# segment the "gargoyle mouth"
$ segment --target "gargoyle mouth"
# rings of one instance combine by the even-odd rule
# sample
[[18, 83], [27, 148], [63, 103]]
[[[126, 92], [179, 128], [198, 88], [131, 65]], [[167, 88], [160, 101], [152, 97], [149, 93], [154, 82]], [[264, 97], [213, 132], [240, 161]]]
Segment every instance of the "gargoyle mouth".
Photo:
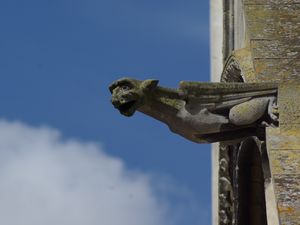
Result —
[[136, 101], [132, 100], [120, 105], [119, 107], [118, 105], [118, 108], [121, 113], [122, 114], [126, 116], [130, 116], [134, 114], [133, 113], [135, 112], [135, 107], [134, 107], [136, 103]]

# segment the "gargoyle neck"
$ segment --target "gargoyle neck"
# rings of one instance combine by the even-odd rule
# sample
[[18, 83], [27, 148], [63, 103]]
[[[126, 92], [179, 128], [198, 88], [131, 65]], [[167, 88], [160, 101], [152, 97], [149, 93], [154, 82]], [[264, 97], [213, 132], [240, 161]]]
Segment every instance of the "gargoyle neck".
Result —
[[179, 110], [183, 107], [184, 103], [184, 101], [180, 99], [180, 95], [178, 91], [175, 89], [167, 89], [159, 87], [158, 86], [155, 90], [148, 94], [145, 100], [145, 104], [137, 110], [167, 124], [174, 120]]

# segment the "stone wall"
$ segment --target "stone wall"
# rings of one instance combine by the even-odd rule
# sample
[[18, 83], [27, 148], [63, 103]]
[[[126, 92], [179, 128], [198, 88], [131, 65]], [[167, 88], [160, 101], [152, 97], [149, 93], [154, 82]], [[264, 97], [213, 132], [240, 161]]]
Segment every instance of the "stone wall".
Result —
[[[300, 0], [211, 0], [211, 72], [212, 81], [219, 81], [223, 65], [229, 56], [233, 56], [238, 62], [243, 72], [244, 82], [264, 82], [273, 81], [284, 82], [279, 91], [280, 128], [267, 128], [267, 146], [270, 163], [272, 178], [265, 183], [268, 224], [272, 225], [281, 224], [300, 224], [300, 116], [300, 85], [297, 81], [300, 76]], [[213, 183], [213, 224], [218, 225], [218, 194], [217, 183], [219, 178], [217, 171], [219, 167], [218, 156], [218, 147], [214, 144], [212, 153]], [[223, 22], [223, 29], [219, 24]], [[291, 84], [286, 82], [292, 80]]]
[[300, 44], [300, 0], [244, 0], [244, 7], [246, 15], [247, 25], [247, 33], [249, 38], [253, 59], [255, 73], [258, 81], [268, 81], [272, 80], [276, 81], [280, 81], [299, 76], [300, 68]]
[[275, 192], [278, 212], [281, 225], [296, 225], [300, 223], [300, 82], [294, 81], [284, 83], [280, 86], [278, 95], [280, 110], [280, 124], [279, 128], [269, 128], [267, 132], [267, 145], [271, 169]]

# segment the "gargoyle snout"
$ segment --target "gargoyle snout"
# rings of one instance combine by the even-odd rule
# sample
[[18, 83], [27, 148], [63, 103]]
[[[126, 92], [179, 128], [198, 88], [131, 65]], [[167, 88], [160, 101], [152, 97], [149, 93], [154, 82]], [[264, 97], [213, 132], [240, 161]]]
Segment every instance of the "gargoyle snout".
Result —
[[127, 102], [126, 101], [124, 98], [118, 98], [112, 97], [111, 101], [114, 106], [117, 107], [118, 107], [123, 104]]
[[118, 107], [120, 104], [119, 100], [118, 100], [114, 98], [113, 99], [112, 97], [111, 102], [115, 107]]

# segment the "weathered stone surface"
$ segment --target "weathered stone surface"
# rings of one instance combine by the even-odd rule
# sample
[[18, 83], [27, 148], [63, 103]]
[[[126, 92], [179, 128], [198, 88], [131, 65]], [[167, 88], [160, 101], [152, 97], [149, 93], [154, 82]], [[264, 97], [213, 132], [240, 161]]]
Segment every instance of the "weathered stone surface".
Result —
[[268, 128], [266, 137], [268, 153], [276, 197], [279, 216], [281, 224], [292, 225], [299, 224], [300, 218], [300, 81], [290, 79], [289, 81], [281, 83], [279, 86], [278, 99], [280, 118], [280, 124], [279, 128]]
[[264, 5], [273, 4], [277, 5], [284, 4], [296, 4], [300, 3], [300, 0], [244, 0], [244, 4], [247, 5]]
[[268, 152], [272, 174], [272, 178], [274, 181], [274, 186], [276, 197], [279, 216], [282, 225], [283, 224], [290, 225], [299, 224], [300, 218], [300, 134], [299, 130], [282, 130], [279, 128], [268, 128], [266, 137], [267, 143]]
[[[240, 71], [244, 82], [257, 82], [254, 70], [253, 59], [251, 52], [251, 49], [249, 44], [244, 48], [242, 48], [237, 50], [233, 52], [232, 57], [237, 61], [241, 71]], [[228, 75], [229, 78], [227, 82], [237, 82], [237, 79], [231, 79], [234, 78], [232, 75]], [[224, 78], [224, 76], [221, 77]]]
[[[298, 132], [299, 134], [299, 129], [295, 129], [296, 128], [300, 128], [300, 83], [295, 81], [295, 82], [282, 83], [279, 87], [279, 91], [278, 95], [280, 96], [278, 104], [279, 104], [280, 108], [280, 124], [281, 130], [286, 128], [287, 129], [291, 132], [293, 132], [293, 137], [298, 137], [300, 143], [300, 140]], [[300, 148], [300, 144], [299, 142], [298, 144], [299, 148]]]
[[273, 175], [280, 174], [298, 174], [300, 170], [300, 150], [293, 150], [295, 151], [287, 150], [270, 150], [270, 160], [273, 167]]
[[300, 3], [300, 0], [244, 0], [244, 6], [246, 17], [246, 24], [248, 37], [250, 45], [254, 68], [256, 77], [258, 82], [271, 81], [280, 81], [300, 74], [300, 62], [299, 58], [300, 42], [300, 4], [294, 4], [296, 3]]
[[276, 191], [278, 206], [278, 211], [280, 215], [280, 217], [281, 225], [299, 225], [300, 217], [300, 175], [298, 174], [293, 174], [295, 175], [289, 174], [291, 175], [274, 175], [274, 179], [276, 186], [275, 193]]
[[266, 81], [283, 81], [293, 77], [295, 78], [300, 77], [300, 59], [266, 59], [261, 58], [261, 59], [253, 59], [255, 72], [258, 80], [263, 82]]
[[[295, 80], [300, 79], [300, 0], [244, 0], [243, 2], [246, 15], [245, 19], [246, 23], [246, 45], [250, 50], [246, 57], [237, 57], [236, 50], [232, 53], [242, 62], [248, 62], [245, 68], [249, 69], [250, 80], [247, 72], [245, 82], [253, 81], [258, 83], [276, 81], [284, 83], [289, 80]], [[275, 187], [276, 198], [278, 209], [276, 207], [274, 195], [266, 191], [267, 211], [271, 209], [269, 204], [272, 199], [274, 208], [273, 213], [268, 212], [268, 224], [272, 225], [276, 224], [277, 214], [277, 209], [279, 214], [281, 225], [291, 225], [296, 224], [300, 225], [300, 120], [300, 83], [293, 85], [289, 83], [281, 86], [279, 96], [280, 124], [280, 128], [267, 128], [267, 146], [272, 176], [269, 186]], [[227, 13], [225, 23], [230, 23], [235, 14], [231, 13]], [[234, 0], [230, 1], [224, 1], [227, 5], [236, 4]], [[224, 41], [225, 45], [231, 50], [230, 41]], [[270, 215], [274, 215], [274, 220], [270, 221]], [[232, 29], [238, 29], [235, 24]], [[247, 71], [241, 67], [241, 71]], [[228, 35], [228, 40], [232, 36]]]
[[245, 10], [247, 15], [247, 22], [249, 37], [251, 39], [271, 39], [276, 40], [280, 39], [284, 40], [285, 39], [288, 43], [292, 40], [296, 41], [299, 40], [300, 26], [299, 22], [300, 20], [300, 4], [290, 4], [288, 5], [249, 5], [245, 6]]
[[287, 58], [299, 58], [300, 56], [299, 52], [300, 50], [300, 39], [297, 39], [294, 44], [293, 41], [288, 42], [284, 42], [277, 40], [252, 40], [251, 43], [252, 48], [253, 52], [253, 58], [257, 59], [262, 58], [284, 59]]
[[[278, 5], [268, 4], [266, 5], [247, 5], [246, 4], [245, 9], [247, 13], [247, 17], [248, 21], [252, 21], [273, 22], [295, 22], [299, 21], [300, 15], [299, 16], [300, 5], [298, 4], [282, 4]], [[300, 26], [296, 23], [292, 23], [289, 25], [294, 26]]]
[[258, 79], [264, 81], [271, 79], [280, 81], [299, 76], [300, 72], [300, 44], [300, 4], [286, 4], [276, 5], [273, 4], [269, 5], [249, 5], [245, 7], [247, 14], [247, 20], [248, 30], [252, 52], [252, 56], [254, 60], [254, 69]]
[[271, 137], [269, 138], [268, 139], [268, 145], [269, 143], [268, 149], [273, 150], [299, 150], [300, 148], [300, 135], [299, 130], [293, 130], [295, 129], [290, 130], [282, 131], [278, 129], [272, 128], [268, 128], [267, 131], [267, 137]]

